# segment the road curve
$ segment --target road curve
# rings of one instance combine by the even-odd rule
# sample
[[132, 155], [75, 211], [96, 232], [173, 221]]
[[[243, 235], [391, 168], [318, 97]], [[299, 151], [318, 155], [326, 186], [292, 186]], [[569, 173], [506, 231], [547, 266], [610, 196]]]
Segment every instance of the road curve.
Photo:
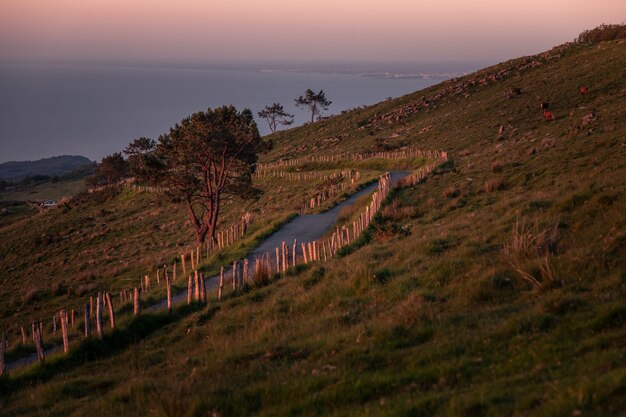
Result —
[[[251, 266], [256, 257], [260, 257], [268, 253], [271, 257], [275, 252], [275, 248], [280, 247], [283, 241], [291, 245], [296, 238], [298, 242], [308, 242], [318, 240], [336, 223], [338, 216], [343, 208], [353, 205], [361, 196], [373, 192], [379, 184], [374, 182], [327, 211], [317, 214], [307, 214], [299, 215], [279, 228], [276, 232], [267, 238], [251, 251], [246, 258]], [[5, 364], [8, 371], [22, 367], [37, 361], [36, 354]], [[405, 171], [394, 171], [390, 173], [393, 187], [410, 172]], [[215, 289], [219, 284], [219, 274], [205, 280], [205, 289]], [[172, 305], [186, 300], [186, 290], [172, 296]], [[147, 310], [160, 310], [166, 308], [167, 300], [165, 299], [147, 308]], [[61, 351], [62, 345], [55, 345], [45, 350], [46, 355]], [[225, 268], [229, 272], [225, 272], [225, 278], [230, 276], [231, 268]]]

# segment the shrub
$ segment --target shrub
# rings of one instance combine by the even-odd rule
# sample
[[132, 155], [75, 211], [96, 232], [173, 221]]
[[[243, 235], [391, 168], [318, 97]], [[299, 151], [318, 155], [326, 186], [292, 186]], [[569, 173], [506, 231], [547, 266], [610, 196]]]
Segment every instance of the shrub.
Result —
[[453, 198], [457, 197], [460, 193], [460, 190], [455, 186], [451, 186], [444, 190], [444, 196], [448, 198]]
[[37, 300], [39, 293], [39, 292], [38, 288], [34, 287], [30, 287], [26, 292], [22, 298], [22, 299], [23, 304], [29, 304], [32, 302]]
[[415, 207], [403, 207], [399, 199], [394, 199], [389, 206], [385, 206], [382, 210], [382, 216], [384, 219], [397, 220], [402, 220], [416, 216], [417, 211]]
[[427, 252], [432, 255], [437, 255], [441, 254], [445, 252], [454, 246], [454, 242], [449, 239], [440, 238], [429, 241], [427, 247]]
[[602, 42], [626, 38], [626, 25], [622, 24], [603, 24], [593, 29], [587, 30], [581, 33], [576, 40], [579, 43], [588, 43], [592, 44]]
[[61, 280], [61, 282], [57, 282], [52, 285], [51, 288], [51, 292], [53, 296], [59, 296], [64, 290], [64, 284]]
[[619, 304], [615, 305], [610, 305], [604, 308], [603, 310], [593, 322], [591, 327], [592, 327], [594, 331], [600, 331], [607, 330], [624, 326], [626, 323], [626, 306]]
[[322, 280], [324, 276], [326, 271], [324, 267], [318, 267], [312, 271], [310, 278], [308, 278], [303, 281], [303, 285], [304, 289], [309, 289], [317, 284]]
[[494, 192], [502, 188], [503, 184], [503, 180], [499, 178], [492, 178], [485, 182], [484, 187], [485, 192], [490, 193], [490, 192]]
[[384, 284], [388, 281], [390, 280], [394, 273], [387, 268], [384, 268], [377, 271], [372, 275], [372, 279], [374, 283], [379, 284]]
[[543, 139], [542, 140], [541, 144], [543, 148], [550, 148], [555, 146], [556, 142], [557, 141], [553, 138], [547, 137]]

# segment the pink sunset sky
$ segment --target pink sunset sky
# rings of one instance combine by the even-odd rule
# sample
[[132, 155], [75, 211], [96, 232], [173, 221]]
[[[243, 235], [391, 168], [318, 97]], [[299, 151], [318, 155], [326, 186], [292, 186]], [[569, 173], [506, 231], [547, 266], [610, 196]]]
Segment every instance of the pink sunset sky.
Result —
[[6, 61], [25, 59], [193, 59], [200, 60], [223, 59], [270, 60], [274, 59], [347, 60], [497, 60], [539, 52], [574, 38], [583, 30], [605, 23], [622, 23], [626, 17], [626, 0], [391, 0], [371, 2], [360, 0], [320, 0], [305, 2], [293, 0], [18, 0], [0, 0], [0, 59]]

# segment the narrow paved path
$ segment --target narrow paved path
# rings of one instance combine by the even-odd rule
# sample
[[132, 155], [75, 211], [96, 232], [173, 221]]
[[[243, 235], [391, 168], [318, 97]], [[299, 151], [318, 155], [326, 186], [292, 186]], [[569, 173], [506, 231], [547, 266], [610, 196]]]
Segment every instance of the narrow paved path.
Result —
[[[298, 242], [306, 242], [318, 240], [335, 224], [342, 209], [351, 206], [361, 197], [374, 191], [378, 185], [378, 181], [374, 183], [359, 191], [334, 207], [322, 213], [299, 215], [279, 228], [275, 233], [270, 236], [251, 251], [246, 258], [251, 266], [256, 257], [261, 257], [267, 253], [274, 256], [276, 246], [280, 248], [283, 241], [291, 245], [296, 238]], [[8, 371], [33, 363], [37, 360], [36, 354], [5, 364]], [[219, 274], [205, 280], [205, 289], [215, 289], [219, 284]], [[406, 171], [393, 171], [390, 176], [394, 187], [396, 183], [410, 173]], [[186, 290], [172, 296], [172, 305], [186, 300]], [[151, 306], [145, 310], [161, 310], [167, 308], [167, 300], [165, 299]], [[45, 350], [46, 356], [61, 350], [62, 345], [55, 345]], [[225, 278], [230, 276], [231, 268], [225, 268]]]
[[[336, 223], [341, 210], [352, 205], [361, 197], [374, 191], [378, 187], [378, 182], [371, 184], [329, 210], [318, 214], [307, 214], [299, 215], [279, 228], [275, 233], [270, 236], [251, 251], [246, 257], [251, 267], [256, 257], [260, 258], [268, 253], [271, 259], [275, 259], [275, 251], [276, 247], [280, 248], [283, 241], [287, 243], [290, 249], [295, 238], [298, 243], [318, 240], [323, 237], [330, 228]], [[398, 181], [408, 175], [409, 171], [392, 171], [391, 175], [392, 185], [396, 185]], [[212, 289], [219, 286], [219, 274], [205, 280], [205, 289]], [[186, 290], [172, 297], [172, 304], [179, 302], [187, 297]], [[225, 267], [225, 278], [230, 277], [232, 270], [232, 264]], [[158, 309], [166, 307], [166, 300], [152, 306]]]

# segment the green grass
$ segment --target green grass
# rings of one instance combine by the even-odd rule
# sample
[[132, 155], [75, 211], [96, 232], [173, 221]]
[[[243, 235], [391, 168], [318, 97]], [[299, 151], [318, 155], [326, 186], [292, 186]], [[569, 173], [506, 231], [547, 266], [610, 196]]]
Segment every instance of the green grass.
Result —
[[[1, 409], [8, 415], [61, 415], [378, 416], [621, 416], [626, 408], [626, 312], [626, 192], [624, 85], [622, 68], [626, 67], [626, 43], [618, 41], [589, 46], [575, 45], [553, 52], [553, 58], [537, 57], [544, 64], [517, 70], [527, 59], [516, 60], [391, 101], [273, 135], [274, 148], [264, 161], [310, 154], [371, 151], [383, 137], [387, 146], [406, 145], [449, 150], [451, 160], [419, 185], [394, 192], [362, 239], [329, 262], [292, 269], [266, 286], [231, 294], [218, 304], [212, 291], [207, 306], [150, 327], [150, 332], [131, 331], [132, 319], [121, 323], [121, 345], [79, 362], [74, 354], [54, 360], [52, 373], [43, 365], [20, 371], [2, 381]], [[1, 233], [12, 242], [0, 244], [3, 269], [10, 272], [2, 294], [3, 326], [67, 304], [69, 299], [49, 294], [48, 283], [78, 274], [81, 259], [92, 255], [95, 261], [83, 270], [106, 269], [126, 263], [128, 270], [112, 277], [96, 275], [93, 288], [131, 284], [144, 269], [177, 255], [177, 250], [193, 240], [180, 223], [180, 213], [154, 196], [124, 193], [55, 217], [35, 218], [31, 231], [19, 223]], [[285, 219], [302, 199], [316, 191], [316, 184], [291, 183], [263, 178], [264, 197], [248, 206], [257, 217], [250, 241]], [[556, 222], [559, 236], [549, 245], [534, 245], [520, 264], [522, 271], [542, 280], [541, 262], [547, 250], [555, 277], [553, 284], [531, 289], [502, 249], [513, 242], [517, 219], [542, 226]], [[433, 107], [390, 124], [367, 126], [371, 118], [436, 95], [459, 83], [479, 79], [508, 67], [514, 68], [495, 84], [468, 86], [461, 95], [444, 94]], [[44, 280], [36, 305], [22, 306], [19, 288]], [[538, 107], [542, 101], [551, 101], [557, 120], [544, 123]], [[52, 237], [49, 250], [31, 243], [44, 232]], [[494, 177], [502, 180], [501, 188], [487, 193], [483, 185]], [[599, 119], [586, 127], [580, 121], [593, 107]], [[226, 211], [227, 219], [236, 219], [241, 207], [233, 203]], [[90, 224], [93, 237], [81, 240], [81, 223]], [[505, 93], [516, 86], [524, 93], [509, 100]], [[69, 228], [80, 232], [65, 239], [54, 238]], [[66, 251], [87, 249], [92, 251], [72, 258]], [[36, 271], [57, 271], [35, 281]], [[577, 86], [587, 84], [590, 92], [582, 97]], [[110, 244], [109, 260], [97, 254]], [[498, 138], [499, 125], [512, 125]], [[35, 256], [43, 257], [34, 268], [29, 261]], [[98, 349], [88, 344], [74, 349]], [[141, 336], [129, 344], [132, 333]], [[346, 212], [345, 222], [355, 213]]]
[[84, 178], [79, 179], [55, 182], [48, 182], [24, 189], [0, 193], [0, 200], [35, 201], [54, 200], [58, 200], [65, 196], [70, 197], [79, 193], [80, 192], [85, 190]]

